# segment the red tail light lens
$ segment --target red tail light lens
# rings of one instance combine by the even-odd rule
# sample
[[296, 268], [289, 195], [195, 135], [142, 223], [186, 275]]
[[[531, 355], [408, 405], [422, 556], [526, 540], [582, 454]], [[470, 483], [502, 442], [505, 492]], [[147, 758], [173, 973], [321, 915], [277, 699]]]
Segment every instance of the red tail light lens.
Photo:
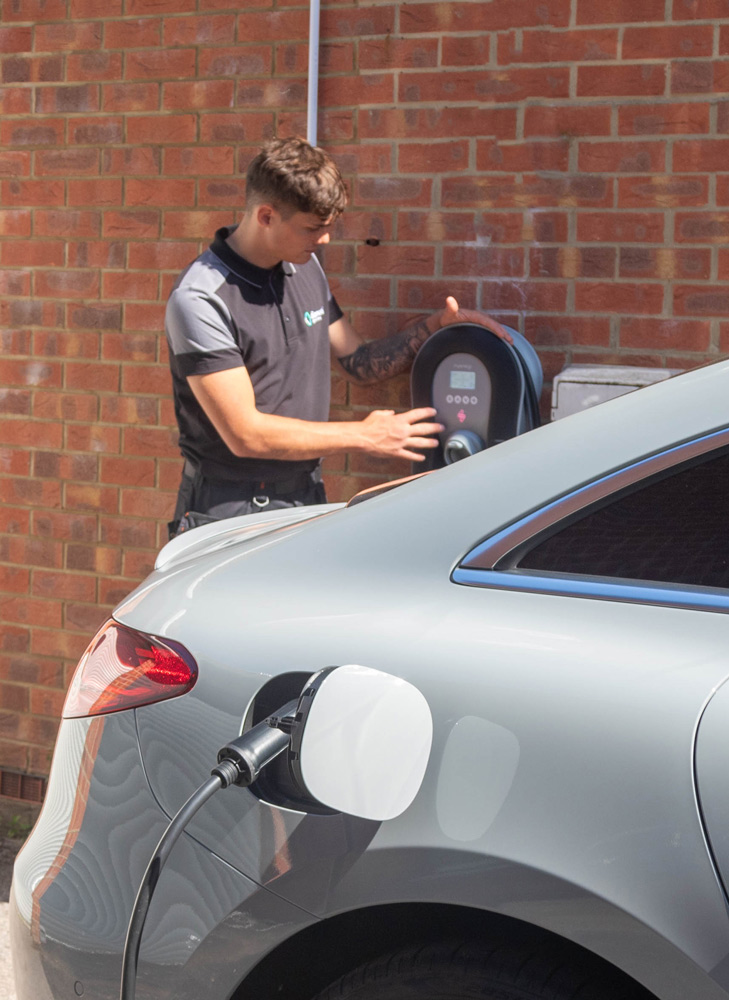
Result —
[[180, 644], [168, 639], [163, 640], [110, 621], [102, 627], [81, 657], [66, 698], [63, 713], [63, 718], [75, 718], [100, 715], [149, 704], [184, 694], [193, 687], [197, 679], [198, 669], [194, 659]]

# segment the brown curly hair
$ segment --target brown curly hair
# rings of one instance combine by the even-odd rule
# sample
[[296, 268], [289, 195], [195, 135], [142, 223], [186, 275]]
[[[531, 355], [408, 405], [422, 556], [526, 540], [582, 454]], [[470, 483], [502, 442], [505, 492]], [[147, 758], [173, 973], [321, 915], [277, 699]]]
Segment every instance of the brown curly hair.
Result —
[[269, 141], [249, 165], [246, 177], [246, 204], [268, 202], [280, 211], [291, 210], [314, 214], [325, 220], [333, 220], [343, 212], [348, 200], [347, 189], [336, 163], [325, 151], [299, 138], [288, 138]]

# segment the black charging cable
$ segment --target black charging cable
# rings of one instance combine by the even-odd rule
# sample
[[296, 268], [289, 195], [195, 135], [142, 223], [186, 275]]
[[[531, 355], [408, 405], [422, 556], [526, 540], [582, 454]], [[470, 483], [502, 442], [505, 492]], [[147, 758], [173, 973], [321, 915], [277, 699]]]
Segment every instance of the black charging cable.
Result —
[[191, 819], [216, 791], [234, 784], [245, 788], [255, 781], [262, 769], [289, 746], [291, 732], [295, 724], [298, 703], [297, 699], [289, 702], [277, 712], [223, 748], [218, 753], [218, 764], [211, 770], [211, 775], [189, 798], [173, 818], [161, 838], [143, 876], [131, 914], [126, 937], [122, 963], [120, 1000], [134, 1000], [136, 993], [136, 982], [141, 939], [150, 904], [163, 867], [175, 843]]

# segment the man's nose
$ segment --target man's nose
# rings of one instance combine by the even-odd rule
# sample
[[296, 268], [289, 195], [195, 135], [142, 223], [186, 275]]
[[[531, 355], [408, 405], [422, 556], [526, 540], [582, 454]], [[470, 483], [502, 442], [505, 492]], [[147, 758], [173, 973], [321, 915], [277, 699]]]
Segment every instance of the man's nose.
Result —
[[324, 244], [328, 244], [330, 240], [330, 232], [325, 232], [318, 238], [317, 243], [319, 245]]

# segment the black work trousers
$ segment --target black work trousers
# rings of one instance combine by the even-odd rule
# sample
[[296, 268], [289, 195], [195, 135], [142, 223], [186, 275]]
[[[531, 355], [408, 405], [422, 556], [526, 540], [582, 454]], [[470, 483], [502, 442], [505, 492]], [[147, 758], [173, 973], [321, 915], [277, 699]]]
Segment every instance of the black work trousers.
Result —
[[289, 507], [325, 503], [327, 500], [319, 469], [271, 482], [239, 482], [207, 479], [187, 460], [183, 472], [173, 519], [168, 526], [170, 538], [190, 528], [221, 519]]

